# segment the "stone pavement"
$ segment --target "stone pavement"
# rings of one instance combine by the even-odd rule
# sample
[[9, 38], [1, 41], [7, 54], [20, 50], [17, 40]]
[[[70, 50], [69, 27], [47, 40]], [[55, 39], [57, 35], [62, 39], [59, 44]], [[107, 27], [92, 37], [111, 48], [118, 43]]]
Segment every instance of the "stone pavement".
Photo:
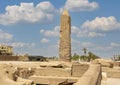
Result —
[[107, 78], [107, 81], [102, 80], [101, 85], [120, 85], [120, 79], [114, 78]]

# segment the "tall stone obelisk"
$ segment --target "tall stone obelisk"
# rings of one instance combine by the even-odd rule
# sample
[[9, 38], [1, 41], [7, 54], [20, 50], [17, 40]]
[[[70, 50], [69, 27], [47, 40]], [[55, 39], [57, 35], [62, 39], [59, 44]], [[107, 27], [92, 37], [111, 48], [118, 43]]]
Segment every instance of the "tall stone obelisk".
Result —
[[60, 27], [60, 38], [59, 51], [59, 55], [60, 61], [70, 62], [71, 60], [71, 19], [69, 14], [67, 10], [64, 10], [61, 16]]

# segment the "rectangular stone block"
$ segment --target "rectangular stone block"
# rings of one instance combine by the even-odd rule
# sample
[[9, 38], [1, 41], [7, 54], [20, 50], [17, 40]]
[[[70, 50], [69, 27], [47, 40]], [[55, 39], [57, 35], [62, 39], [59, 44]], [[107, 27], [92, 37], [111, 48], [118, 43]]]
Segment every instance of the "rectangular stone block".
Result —
[[118, 67], [119, 68], [116, 67], [114, 68], [102, 67], [102, 72], [106, 72], [107, 73], [107, 77], [110, 78], [120, 78], [120, 68]]
[[89, 65], [85, 64], [74, 64], [72, 67], [72, 77], [81, 77], [88, 69]]
[[29, 77], [29, 79], [34, 81], [35, 84], [46, 85], [69, 85], [70, 84], [71, 85], [71, 83], [76, 83], [78, 80], [78, 78], [72, 77], [61, 77], [47, 76], [38, 76], [32, 75], [34, 76]]
[[50, 67], [46, 67], [44, 68], [37, 68], [35, 71], [35, 75], [40, 76], [52, 76], [65, 77], [70, 77], [71, 75], [71, 69], [65, 68], [67, 69], [59, 68], [54, 68]]

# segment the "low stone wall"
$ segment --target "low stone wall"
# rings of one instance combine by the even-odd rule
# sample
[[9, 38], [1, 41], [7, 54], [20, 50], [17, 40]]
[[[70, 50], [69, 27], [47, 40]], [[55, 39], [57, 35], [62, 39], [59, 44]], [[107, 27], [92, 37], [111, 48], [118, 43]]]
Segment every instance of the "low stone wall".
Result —
[[42, 85], [73, 85], [73, 83], [77, 82], [78, 78], [74, 77], [62, 77], [48, 76], [38, 76], [34, 75], [30, 77], [29, 78], [29, 79], [34, 81], [35, 84]]
[[101, 68], [99, 64], [91, 64], [88, 69], [83, 76], [79, 79], [77, 83], [74, 83], [74, 85], [101, 85], [101, 77], [102, 79], [101, 74]]
[[120, 78], [120, 67], [110, 68], [106, 67], [102, 67], [102, 72], [106, 72], [107, 73], [107, 77], [110, 78]]
[[64, 68], [66, 69], [61, 68], [57, 68], [47, 67], [43, 68], [45, 67], [41, 68], [37, 68], [35, 71], [34, 75], [41, 76], [52, 76], [65, 77], [70, 77], [71, 75], [71, 69], [69, 68]]
[[0, 85], [33, 85], [33, 81], [32, 80], [24, 79], [18, 76], [17, 74], [17, 70], [12, 64], [8, 64], [0, 63]]
[[72, 67], [72, 77], [80, 77], [88, 70], [89, 66], [88, 64], [73, 64]]
[[0, 61], [18, 61], [19, 59], [19, 57], [17, 56], [0, 56]]

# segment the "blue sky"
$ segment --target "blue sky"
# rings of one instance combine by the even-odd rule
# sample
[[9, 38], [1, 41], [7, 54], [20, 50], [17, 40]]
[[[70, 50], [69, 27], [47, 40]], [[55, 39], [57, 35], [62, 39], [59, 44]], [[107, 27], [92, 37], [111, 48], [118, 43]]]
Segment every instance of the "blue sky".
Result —
[[72, 44], [72, 53], [76, 53], [82, 55], [83, 53], [82, 49], [85, 47], [89, 51], [90, 51], [101, 57], [105, 58], [109, 58], [111, 57], [115, 54], [120, 54], [120, 37], [119, 39], [120, 33], [120, 10], [119, 12], [120, 4], [119, 6], [120, 1], [118, 0], [87, 0], [0, 0], [0, 44], [4, 44], [13, 46], [14, 48], [14, 53], [22, 54], [26, 54], [27, 53], [31, 55], [55, 56], [58, 56], [59, 48], [59, 34], [60, 16], [63, 10], [66, 9], [69, 11], [72, 21], [72, 25], [71, 29], [72, 32], [71, 36]]

